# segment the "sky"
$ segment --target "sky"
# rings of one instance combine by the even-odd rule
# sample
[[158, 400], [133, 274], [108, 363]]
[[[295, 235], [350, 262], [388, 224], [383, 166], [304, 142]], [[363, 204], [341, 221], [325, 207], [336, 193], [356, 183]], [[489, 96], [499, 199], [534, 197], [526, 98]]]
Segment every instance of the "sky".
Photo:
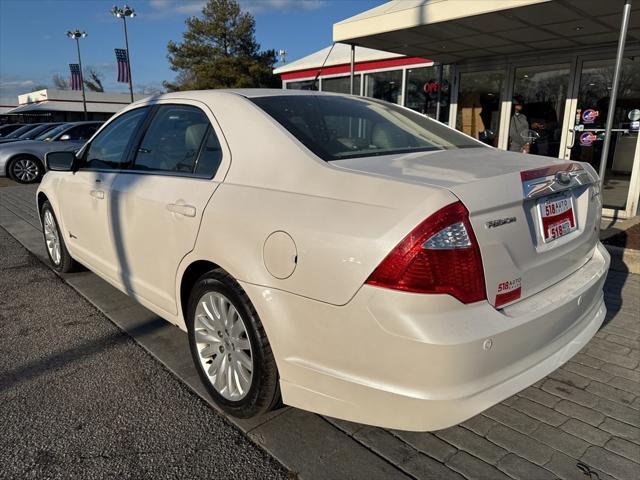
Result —
[[[83, 66], [93, 66], [104, 73], [104, 91], [127, 92], [128, 85], [116, 82], [115, 48], [124, 48], [123, 22], [109, 14], [115, 0], [0, 0], [0, 96], [4, 99], [28, 92], [38, 85], [51, 85], [54, 73], [69, 78], [69, 63], [77, 63], [75, 42], [64, 35], [66, 31], [78, 28], [87, 32], [88, 36], [80, 41]], [[242, 8], [252, 13], [256, 21], [256, 37], [262, 49], [287, 50], [287, 61], [292, 61], [332, 44], [332, 24], [381, 4], [385, 0], [239, 0]], [[137, 17], [127, 20], [132, 74], [135, 92], [144, 87], [161, 87], [162, 81], [174, 79], [175, 73], [169, 69], [166, 46], [169, 40], [181, 41], [187, 16], [199, 15], [206, 0], [131, 0], [127, 3], [136, 10]], [[118, 5], [122, 6], [124, 0], [118, 0]]]

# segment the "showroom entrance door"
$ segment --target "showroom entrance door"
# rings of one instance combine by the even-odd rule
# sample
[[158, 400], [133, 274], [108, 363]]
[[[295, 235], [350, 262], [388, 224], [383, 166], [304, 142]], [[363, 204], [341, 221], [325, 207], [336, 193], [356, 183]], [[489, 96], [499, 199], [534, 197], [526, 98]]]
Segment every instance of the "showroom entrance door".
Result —
[[[634, 160], [638, 147], [638, 132], [640, 128], [640, 57], [625, 57], [623, 63], [620, 78], [619, 91], [614, 113], [612, 135], [604, 178], [603, 199], [604, 208], [621, 213], [621, 216], [632, 215], [638, 201], [637, 180], [633, 180], [638, 174], [638, 162]], [[582, 62], [580, 74], [576, 80], [575, 90], [576, 94], [571, 103], [571, 110], [574, 114], [572, 125], [568, 130], [568, 134], [564, 158], [590, 163], [598, 172], [599, 169], [609, 105], [610, 92], [615, 62], [611, 60], [586, 60]]]

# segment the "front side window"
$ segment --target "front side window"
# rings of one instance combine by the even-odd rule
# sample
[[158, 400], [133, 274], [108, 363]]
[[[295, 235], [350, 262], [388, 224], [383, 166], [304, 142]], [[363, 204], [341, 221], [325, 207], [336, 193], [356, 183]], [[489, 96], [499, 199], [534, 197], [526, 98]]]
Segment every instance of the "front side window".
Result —
[[143, 107], [122, 114], [106, 126], [92, 142], [87, 150], [83, 164], [83, 168], [112, 169], [116, 169], [121, 168], [126, 159], [127, 148], [133, 136], [147, 114], [148, 107]]
[[204, 113], [198, 108], [186, 105], [163, 105], [158, 108], [138, 148], [133, 169], [172, 172], [193, 173], [201, 146], [210, 126], [208, 119]]
[[482, 147], [481, 143], [475, 141], [436, 121], [415, 112], [384, 102], [359, 97], [324, 95], [292, 95], [252, 98], [253, 102], [269, 114], [309, 149], [325, 161], [331, 161], [349, 158], [475, 147]]

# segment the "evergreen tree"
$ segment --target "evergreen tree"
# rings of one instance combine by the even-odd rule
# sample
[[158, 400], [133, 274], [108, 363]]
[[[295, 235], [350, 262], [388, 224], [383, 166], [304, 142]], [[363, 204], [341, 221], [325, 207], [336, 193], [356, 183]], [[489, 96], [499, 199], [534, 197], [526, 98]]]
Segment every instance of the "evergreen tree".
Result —
[[251, 13], [242, 12], [237, 0], [209, 0], [202, 10], [202, 17], [191, 17], [186, 20], [187, 29], [181, 43], [168, 42], [168, 56], [172, 70], [178, 72], [175, 82], [163, 82], [168, 91], [222, 88], [279, 87], [279, 79], [271, 73], [276, 60], [276, 55], [274, 50], [262, 51], [255, 39], [255, 21]]

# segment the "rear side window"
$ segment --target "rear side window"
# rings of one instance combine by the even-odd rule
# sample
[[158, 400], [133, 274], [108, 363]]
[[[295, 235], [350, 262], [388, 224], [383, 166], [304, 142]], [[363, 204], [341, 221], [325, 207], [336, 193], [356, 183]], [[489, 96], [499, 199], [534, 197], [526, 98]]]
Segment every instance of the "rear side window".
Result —
[[[162, 105], [157, 110], [137, 149], [136, 156], [133, 168], [137, 170], [144, 170], [179, 173], [194, 173], [196, 165], [205, 137], [211, 128], [207, 116], [198, 108], [186, 105]], [[202, 168], [211, 163], [211, 159], [205, 159]]]
[[214, 176], [218, 169], [222, 159], [222, 149], [213, 128], [209, 127], [207, 136], [199, 155], [194, 173], [198, 176], [209, 178]]
[[148, 111], [148, 107], [143, 107], [123, 114], [118, 117], [106, 126], [94, 139], [88, 148], [83, 167], [87, 168], [106, 169], [117, 169], [121, 167], [125, 160], [129, 143], [144, 119]]

